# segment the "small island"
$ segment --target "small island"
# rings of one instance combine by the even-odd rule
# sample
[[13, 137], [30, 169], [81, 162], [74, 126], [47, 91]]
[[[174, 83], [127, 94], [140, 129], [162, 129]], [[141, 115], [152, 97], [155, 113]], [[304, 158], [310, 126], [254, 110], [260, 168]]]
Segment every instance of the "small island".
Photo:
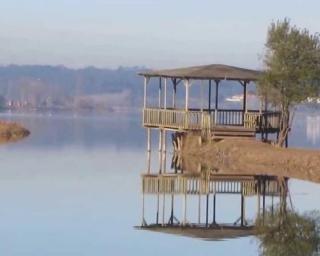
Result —
[[1, 143], [14, 142], [20, 140], [26, 137], [30, 134], [30, 131], [25, 128], [19, 124], [14, 122], [4, 121], [0, 121], [0, 145]]

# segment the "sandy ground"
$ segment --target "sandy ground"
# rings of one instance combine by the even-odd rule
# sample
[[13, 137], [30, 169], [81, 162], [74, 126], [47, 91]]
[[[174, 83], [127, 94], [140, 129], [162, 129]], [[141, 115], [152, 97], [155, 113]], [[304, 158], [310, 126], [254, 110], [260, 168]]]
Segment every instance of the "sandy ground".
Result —
[[8, 122], [4, 121], [0, 121], [0, 143], [4, 143], [17, 141], [26, 137], [30, 134], [29, 130], [16, 123]]
[[275, 146], [250, 139], [224, 139], [220, 141], [204, 143], [200, 146], [198, 137], [192, 136], [187, 136], [183, 143], [182, 152], [182, 166], [185, 171], [198, 171], [202, 168], [208, 168], [213, 171], [220, 173], [263, 174], [282, 176], [310, 181], [320, 183], [320, 151], [301, 149], [288, 149], [275, 147]]

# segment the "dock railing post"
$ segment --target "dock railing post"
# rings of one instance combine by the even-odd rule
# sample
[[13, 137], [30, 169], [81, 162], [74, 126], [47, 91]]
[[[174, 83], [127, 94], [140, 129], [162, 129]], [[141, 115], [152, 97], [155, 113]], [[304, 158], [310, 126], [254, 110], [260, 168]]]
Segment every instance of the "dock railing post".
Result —
[[147, 173], [150, 174], [151, 170], [151, 129], [149, 128], [147, 128]]

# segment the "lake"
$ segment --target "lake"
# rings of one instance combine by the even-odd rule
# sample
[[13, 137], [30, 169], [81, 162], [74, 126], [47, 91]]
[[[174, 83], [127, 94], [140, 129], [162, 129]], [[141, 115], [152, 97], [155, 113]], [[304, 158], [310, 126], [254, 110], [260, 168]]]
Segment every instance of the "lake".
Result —
[[[0, 119], [18, 121], [31, 131], [31, 135], [20, 142], [0, 145], [0, 242], [0, 255], [69, 255], [162, 255], [258, 255], [258, 244], [256, 239], [252, 237], [211, 241], [139, 230], [133, 227], [141, 224], [141, 181], [140, 174], [146, 170], [146, 136], [141, 124], [141, 114], [115, 114], [31, 113], [0, 113]], [[312, 111], [297, 113], [294, 126], [289, 139], [289, 146], [320, 149], [320, 115]], [[320, 185], [304, 181], [290, 180], [289, 186], [294, 208], [299, 211], [320, 210]], [[227, 196], [217, 201], [218, 207], [224, 205], [224, 210], [217, 213], [217, 219], [234, 220], [237, 203], [234, 198]], [[255, 207], [250, 199], [247, 206], [249, 213]], [[153, 154], [153, 168], [155, 168], [157, 154]], [[147, 218], [151, 218], [152, 213], [147, 211]], [[156, 137], [153, 141], [156, 148]]]

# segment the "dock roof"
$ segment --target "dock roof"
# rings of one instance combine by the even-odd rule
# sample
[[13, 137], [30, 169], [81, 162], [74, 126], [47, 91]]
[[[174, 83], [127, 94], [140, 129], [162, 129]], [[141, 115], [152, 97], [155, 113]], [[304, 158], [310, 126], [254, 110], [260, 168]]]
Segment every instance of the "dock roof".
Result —
[[148, 71], [144, 72], [140, 72], [139, 75], [150, 77], [160, 77], [171, 78], [184, 79], [207, 80], [223, 80], [250, 81], [254, 81], [258, 80], [262, 72], [257, 70], [252, 70], [233, 66], [218, 64], [212, 64], [210, 65], [205, 65], [188, 67], [171, 69], [155, 70]]

